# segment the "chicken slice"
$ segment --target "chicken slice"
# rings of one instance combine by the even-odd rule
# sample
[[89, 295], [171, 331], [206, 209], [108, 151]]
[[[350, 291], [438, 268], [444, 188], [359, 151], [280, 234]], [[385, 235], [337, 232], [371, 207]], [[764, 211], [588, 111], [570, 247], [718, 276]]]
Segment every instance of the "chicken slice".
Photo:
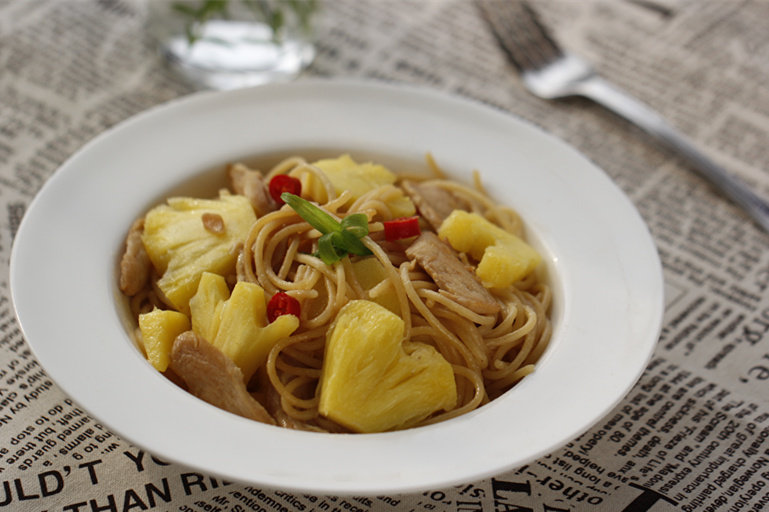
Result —
[[247, 197], [251, 203], [257, 216], [260, 217], [272, 211], [276, 210], [278, 206], [269, 193], [269, 188], [260, 172], [249, 168], [245, 165], [240, 163], [236, 163], [229, 166], [227, 170], [232, 190], [237, 194]]
[[452, 248], [444, 242], [433, 232], [423, 232], [406, 250], [407, 256], [416, 261], [430, 276], [442, 292], [460, 304], [479, 314], [496, 314], [500, 309], [500, 305], [486, 288], [480, 283], [472, 272], [466, 268]]
[[416, 206], [419, 212], [426, 221], [437, 231], [440, 227], [444, 219], [448, 217], [455, 209], [466, 209], [467, 205], [462, 202], [453, 194], [447, 190], [437, 185], [428, 182], [420, 183], [409, 181], [404, 181], [401, 185], [403, 189]]
[[144, 223], [144, 219], [142, 218], [135, 221], [131, 227], [125, 241], [125, 250], [121, 258], [119, 285], [121, 291], [128, 296], [133, 296], [143, 290], [149, 278], [151, 271], [151, 263], [142, 241], [142, 234]]
[[260, 403], [249, 394], [244, 383], [241, 370], [226, 356], [218, 349], [192, 331], [181, 333], [175, 340], [172, 349], [170, 367], [185, 383], [193, 395], [215, 406], [244, 417], [269, 424], [275, 424], [274, 420]]

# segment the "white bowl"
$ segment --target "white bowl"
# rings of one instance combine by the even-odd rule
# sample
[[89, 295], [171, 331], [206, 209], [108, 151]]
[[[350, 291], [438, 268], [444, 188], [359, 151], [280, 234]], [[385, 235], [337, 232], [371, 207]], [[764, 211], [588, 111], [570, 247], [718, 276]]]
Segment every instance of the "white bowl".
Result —
[[[25, 216], [16, 237], [11, 260], [11, 292], [21, 327], [38, 360], [67, 394], [118, 435], [158, 456], [231, 481], [318, 494], [378, 494], [411, 492], [477, 480], [523, 465], [565, 444], [589, 428], [619, 402], [642, 373], [656, 341], [663, 311], [661, 266], [652, 239], [634, 207], [607, 176], [570, 147], [505, 113], [462, 99], [417, 88], [345, 82], [307, 81], [235, 91], [194, 95], [147, 111], [102, 134], [69, 159], [46, 183]], [[534, 373], [500, 398], [469, 414], [439, 424], [392, 433], [347, 435], [300, 432], [256, 423], [210, 406], [172, 384], [144, 361], [126, 329], [126, 314], [116, 283], [116, 267], [123, 238], [132, 221], [183, 183], [212, 184], [211, 171], [231, 161], [269, 154], [342, 151], [397, 162], [422, 162], [428, 150], [452, 177], [466, 181], [476, 168], [494, 197], [520, 211], [535, 244], [543, 254], [554, 289], [553, 340]]]

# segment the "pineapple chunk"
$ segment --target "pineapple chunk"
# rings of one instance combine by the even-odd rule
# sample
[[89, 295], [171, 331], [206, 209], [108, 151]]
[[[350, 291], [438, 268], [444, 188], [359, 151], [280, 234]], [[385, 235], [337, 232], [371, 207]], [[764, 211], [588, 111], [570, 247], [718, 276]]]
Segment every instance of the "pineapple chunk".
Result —
[[222, 307], [220, 324], [213, 344], [218, 347], [240, 367], [247, 382], [253, 374], [266, 360], [269, 352], [276, 342], [294, 332], [299, 327], [299, 318], [293, 315], [281, 315], [271, 323], [267, 324], [265, 297], [264, 292], [260, 286], [254, 283], [239, 282], [234, 288], [232, 294]]
[[385, 201], [391, 212], [393, 218], [410, 217], [416, 214], [416, 207], [410, 198], [404, 194], [402, 190], [398, 188], [393, 198], [390, 198]]
[[[393, 218], [413, 216], [416, 211], [414, 204], [400, 189], [392, 186], [397, 181], [397, 176], [385, 167], [371, 162], [363, 163], [356, 163], [348, 153], [335, 158], [321, 159], [312, 164], [322, 170], [333, 186], [337, 196], [347, 190], [351, 195], [351, 201], [356, 200], [368, 192], [383, 186], [390, 186], [391, 190], [387, 192], [385, 202], [390, 209]], [[326, 190], [314, 175], [307, 175], [302, 184], [302, 189], [307, 197], [321, 204], [328, 201]]]
[[321, 414], [357, 432], [379, 432], [410, 427], [436, 411], [455, 407], [457, 399], [456, 385], [451, 365], [432, 347], [423, 343], [403, 342], [404, 324], [402, 319], [376, 303], [364, 300], [355, 300], [348, 303], [339, 313], [327, 338], [324, 362], [322, 370], [319, 409]]
[[277, 341], [288, 336], [299, 327], [299, 320], [295, 315], [280, 315], [274, 322], [267, 324], [265, 295], [263, 289], [255, 283], [238, 282], [230, 295], [223, 277], [213, 273], [204, 273], [201, 278], [197, 293], [190, 301], [193, 331], [219, 349], [235, 363], [243, 373], [244, 381], [247, 382], [258, 368], [265, 362], [269, 352]]
[[155, 309], [153, 311], [139, 315], [138, 320], [144, 346], [148, 361], [160, 372], [164, 372], [168, 368], [172, 346], [174, 341], [179, 334], [190, 330], [190, 322], [187, 316], [176, 311]]
[[366, 257], [352, 262], [352, 269], [356, 279], [367, 293], [369, 299], [388, 309], [390, 311], [396, 314], [400, 314], [400, 305], [395, 291], [390, 285], [375, 296], [372, 296], [368, 293], [375, 287], [388, 277], [386, 270], [380, 261], [375, 257]]
[[356, 163], [347, 153], [337, 158], [319, 160], [313, 164], [321, 169], [326, 175], [334, 186], [336, 193], [340, 194], [347, 189], [356, 199], [371, 190], [384, 185], [392, 185], [396, 180], [396, 176], [384, 166], [372, 163]]
[[221, 310], [225, 301], [230, 297], [230, 291], [223, 276], [205, 271], [201, 276], [196, 294], [189, 301], [192, 329], [197, 334], [207, 341], [213, 342], [218, 331], [221, 317]]
[[438, 232], [439, 237], [447, 241], [457, 251], [468, 253], [479, 262], [476, 268], [476, 274], [486, 288], [499, 288], [506, 287], [527, 276], [537, 267], [541, 259], [537, 251], [520, 238], [498, 227], [480, 215], [460, 210], [454, 210], [443, 222]]
[[[200, 199], [181, 197], [168, 199], [167, 203], [154, 208], [146, 214], [142, 240], [153, 266], [162, 275], [157, 284], [171, 306], [185, 314], [189, 312], [189, 300], [196, 292], [201, 274], [206, 271], [224, 275], [233, 273], [237, 256], [233, 248], [245, 238], [249, 229], [256, 219], [251, 206], [247, 198], [222, 192], [219, 199]], [[202, 219], [205, 214], [218, 214], [224, 222], [224, 233], [207, 231]]]

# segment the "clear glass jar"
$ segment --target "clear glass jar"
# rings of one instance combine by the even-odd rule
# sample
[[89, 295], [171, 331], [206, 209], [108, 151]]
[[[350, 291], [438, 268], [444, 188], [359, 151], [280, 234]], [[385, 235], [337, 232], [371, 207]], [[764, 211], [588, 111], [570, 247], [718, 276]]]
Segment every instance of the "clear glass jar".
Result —
[[315, 55], [312, 22], [318, 7], [318, 0], [148, 0], [148, 28], [161, 53], [172, 68], [200, 88], [224, 90], [292, 79], [311, 63]]

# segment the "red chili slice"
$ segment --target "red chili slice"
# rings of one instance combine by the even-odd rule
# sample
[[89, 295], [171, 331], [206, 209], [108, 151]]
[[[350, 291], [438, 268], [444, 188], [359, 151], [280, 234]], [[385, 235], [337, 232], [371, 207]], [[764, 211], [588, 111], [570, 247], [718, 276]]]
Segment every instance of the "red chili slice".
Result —
[[393, 241], [413, 237], [419, 235], [421, 232], [418, 215], [411, 217], [406, 217], [383, 222], [386, 241]]
[[287, 192], [296, 195], [301, 195], [301, 183], [299, 179], [283, 174], [279, 174], [272, 178], [269, 183], [269, 191], [272, 198], [280, 205], [284, 204], [284, 201], [280, 197], [282, 193]]
[[267, 315], [270, 323], [274, 322], [279, 316], [290, 314], [299, 317], [300, 315], [300, 304], [297, 299], [294, 298], [283, 292], [278, 292], [272, 296], [267, 305]]

